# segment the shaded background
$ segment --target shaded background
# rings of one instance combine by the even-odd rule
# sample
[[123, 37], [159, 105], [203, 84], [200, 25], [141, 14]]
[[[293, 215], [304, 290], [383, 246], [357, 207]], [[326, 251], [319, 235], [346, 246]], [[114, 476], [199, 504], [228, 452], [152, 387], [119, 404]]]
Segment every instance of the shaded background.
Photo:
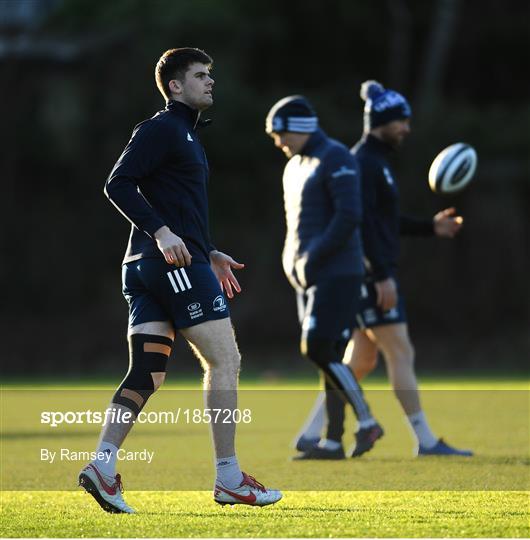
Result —
[[[210, 162], [211, 227], [214, 244], [247, 265], [239, 277], [245, 293], [230, 303], [247, 371], [295, 370], [314, 373], [297, 355], [298, 330], [294, 297], [282, 273], [280, 259], [284, 230], [281, 184], [284, 157], [264, 134], [264, 118], [272, 103], [287, 94], [304, 93], [315, 106], [325, 131], [351, 146], [361, 135], [363, 103], [357, 95], [361, 82], [371, 77], [405, 94], [413, 102], [413, 133], [395, 163], [404, 212], [426, 217], [451, 204], [465, 216], [465, 228], [455, 241], [403, 239], [401, 273], [420, 370], [526, 369], [528, 362], [528, 249], [530, 110], [528, 2], [484, 0], [329, 0], [325, 2], [294, 0], [111, 0], [0, 0], [0, 72], [2, 217], [0, 271], [1, 280], [2, 362], [4, 373], [120, 374], [126, 366], [126, 305], [120, 293], [120, 265], [130, 226], [103, 197], [103, 183], [136, 124], [164, 106], [153, 80], [154, 65], [165, 49], [181, 46], [198, 46], [214, 57], [215, 105], [206, 115], [215, 121], [201, 136]], [[480, 163], [474, 183], [463, 193], [445, 200], [429, 192], [426, 173], [434, 156], [444, 147], [460, 140], [476, 147]], [[175, 352], [177, 371], [198, 370], [182, 343]]]

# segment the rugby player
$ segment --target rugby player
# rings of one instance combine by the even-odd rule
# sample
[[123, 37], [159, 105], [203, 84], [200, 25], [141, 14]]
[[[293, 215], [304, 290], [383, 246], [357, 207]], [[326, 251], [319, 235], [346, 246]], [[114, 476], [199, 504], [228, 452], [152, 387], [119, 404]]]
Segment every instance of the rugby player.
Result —
[[[404, 300], [397, 276], [400, 234], [419, 235], [453, 238], [460, 230], [463, 224], [462, 216], [455, 216], [455, 208], [448, 208], [436, 214], [432, 219], [424, 220], [401, 215], [399, 210], [398, 187], [389, 159], [392, 152], [397, 150], [410, 132], [411, 109], [407, 100], [399, 93], [386, 89], [376, 81], [366, 81], [361, 88], [361, 97], [365, 100], [363, 136], [351, 151], [358, 161], [361, 175], [363, 207], [362, 237], [367, 271], [361, 291], [361, 300], [353, 336], [348, 345], [344, 362], [360, 381], [376, 367], [379, 350], [383, 355], [394, 392], [402, 407], [415, 439], [415, 451], [416, 455], [471, 456], [472, 451], [455, 449], [433, 433], [421, 406], [414, 368], [414, 349], [409, 336]], [[323, 426], [324, 407], [318, 402], [297, 441], [299, 446], [314, 444]], [[326, 397], [329, 422], [340, 435], [343, 431], [344, 405], [330, 392]]]
[[[112, 513], [134, 513], [133, 509], [123, 501], [121, 477], [115, 470], [117, 452], [145, 403], [164, 381], [168, 357], [177, 331], [188, 341], [203, 366], [206, 408], [234, 411], [237, 406], [237, 391], [240, 357], [224, 293], [230, 298], [241, 289], [232, 271], [244, 266], [212, 246], [209, 233], [207, 188], [208, 164], [197, 130], [205, 123], [200, 118], [201, 112], [212, 106], [214, 81], [210, 73], [212, 59], [203, 51], [191, 47], [167, 50], [156, 64], [155, 76], [158, 88], [167, 102], [165, 109], [137, 125], [130, 140], [111, 172], [105, 187], [105, 193], [113, 204], [133, 224], [122, 268], [123, 293], [129, 305], [128, 341], [130, 357], [129, 370], [112, 399], [111, 407], [130, 413], [131, 422], [110, 423], [103, 427], [97, 453], [102, 459], [95, 459], [80, 472], [79, 484], [93, 496], [103, 509]], [[240, 469], [235, 451], [235, 423], [212, 422], [211, 426], [216, 462], [215, 501], [221, 504], [242, 504], [262, 506], [277, 502], [282, 496], [279, 491], [268, 489]]]
[[[284, 271], [297, 296], [298, 314], [301, 327], [300, 351], [319, 368], [324, 377], [325, 388], [336, 393], [338, 399], [351, 405], [359, 421], [359, 428], [355, 435], [356, 444], [351, 453], [352, 457], [361, 455], [372, 448], [376, 440], [383, 435], [383, 431], [372, 415], [354, 375], [342, 362], [342, 357], [353, 327], [363, 275], [362, 253], [359, 226], [361, 219], [361, 201], [359, 178], [356, 161], [345, 146], [329, 137], [320, 129], [315, 111], [303, 96], [289, 96], [277, 102], [268, 113], [266, 120], [266, 131], [289, 160], [284, 170], [283, 185], [287, 231], [282, 258]], [[326, 437], [297, 458], [304, 459], [341, 459], [345, 457], [341, 442], [342, 434], [338, 435], [330, 424]]]

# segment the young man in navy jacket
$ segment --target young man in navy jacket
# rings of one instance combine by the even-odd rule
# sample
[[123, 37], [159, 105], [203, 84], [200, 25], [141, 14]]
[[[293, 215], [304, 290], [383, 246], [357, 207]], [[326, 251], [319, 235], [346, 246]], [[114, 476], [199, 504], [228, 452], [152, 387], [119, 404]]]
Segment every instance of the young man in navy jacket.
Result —
[[[188, 341], [199, 358], [205, 371], [204, 384], [207, 409], [235, 411], [237, 404], [237, 388], [240, 358], [223, 290], [229, 298], [241, 290], [232, 270], [244, 268], [229, 256], [216, 250], [210, 241], [207, 198], [208, 165], [198, 130], [202, 123], [199, 115], [213, 103], [213, 80], [210, 74], [212, 59], [200, 49], [182, 48], [167, 50], [159, 60], [155, 72], [158, 88], [167, 101], [166, 108], [135, 127], [129, 142], [106, 181], [105, 192], [109, 199], [131, 223], [131, 233], [122, 268], [123, 293], [129, 305], [129, 334], [130, 368], [112, 400], [111, 407], [128, 416], [130, 422], [111, 422], [103, 428], [95, 460], [80, 472], [80, 483], [106, 511], [114, 513], [134, 513], [121, 496], [121, 477], [115, 470], [117, 452], [150, 395], [158, 389], [165, 378], [167, 362], [177, 330]], [[216, 462], [215, 501], [221, 504], [245, 504], [261, 506], [278, 502], [282, 493], [267, 488], [240, 470], [235, 453], [235, 419], [228, 422], [211, 422]]]

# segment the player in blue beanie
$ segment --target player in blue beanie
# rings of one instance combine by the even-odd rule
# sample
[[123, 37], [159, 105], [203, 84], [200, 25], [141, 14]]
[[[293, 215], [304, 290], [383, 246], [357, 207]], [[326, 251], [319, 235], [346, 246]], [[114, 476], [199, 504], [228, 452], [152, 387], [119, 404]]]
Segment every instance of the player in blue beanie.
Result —
[[405, 97], [395, 91], [385, 89], [381, 84], [376, 81], [366, 81], [361, 87], [360, 96], [365, 101], [364, 116], [364, 128], [365, 134], [380, 126], [386, 125], [394, 121], [407, 119], [411, 117], [411, 108]]

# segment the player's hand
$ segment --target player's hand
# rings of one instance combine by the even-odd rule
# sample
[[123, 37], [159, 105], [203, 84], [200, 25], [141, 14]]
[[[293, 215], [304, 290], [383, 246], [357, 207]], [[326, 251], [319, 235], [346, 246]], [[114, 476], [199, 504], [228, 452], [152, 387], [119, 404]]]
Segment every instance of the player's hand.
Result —
[[452, 207], [441, 211], [436, 214], [433, 219], [435, 234], [440, 237], [453, 238], [459, 231], [463, 225], [463, 216], [456, 216], [456, 209]]
[[221, 286], [221, 289], [226, 292], [229, 299], [234, 297], [233, 289], [240, 294], [241, 288], [231, 269], [243, 269], [245, 265], [237, 262], [230, 256], [216, 250], [211, 252], [210, 253], [210, 262], [212, 270], [216, 276]]
[[168, 264], [173, 264], [178, 267], [190, 266], [192, 258], [183, 241], [180, 237], [176, 235], [166, 226], [164, 226], [157, 230], [154, 235], [158, 248], [163, 254], [165, 259]]
[[377, 295], [377, 304], [384, 312], [396, 307], [397, 303], [397, 288], [395, 280], [391, 277], [390, 277], [382, 281], [375, 282], [375, 288]]
[[295, 261], [294, 268], [297, 278], [298, 282], [302, 285], [302, 287], [306, 288], [308, 286], [306, 273], [307, 267], [308, 255], [304, 254]]

